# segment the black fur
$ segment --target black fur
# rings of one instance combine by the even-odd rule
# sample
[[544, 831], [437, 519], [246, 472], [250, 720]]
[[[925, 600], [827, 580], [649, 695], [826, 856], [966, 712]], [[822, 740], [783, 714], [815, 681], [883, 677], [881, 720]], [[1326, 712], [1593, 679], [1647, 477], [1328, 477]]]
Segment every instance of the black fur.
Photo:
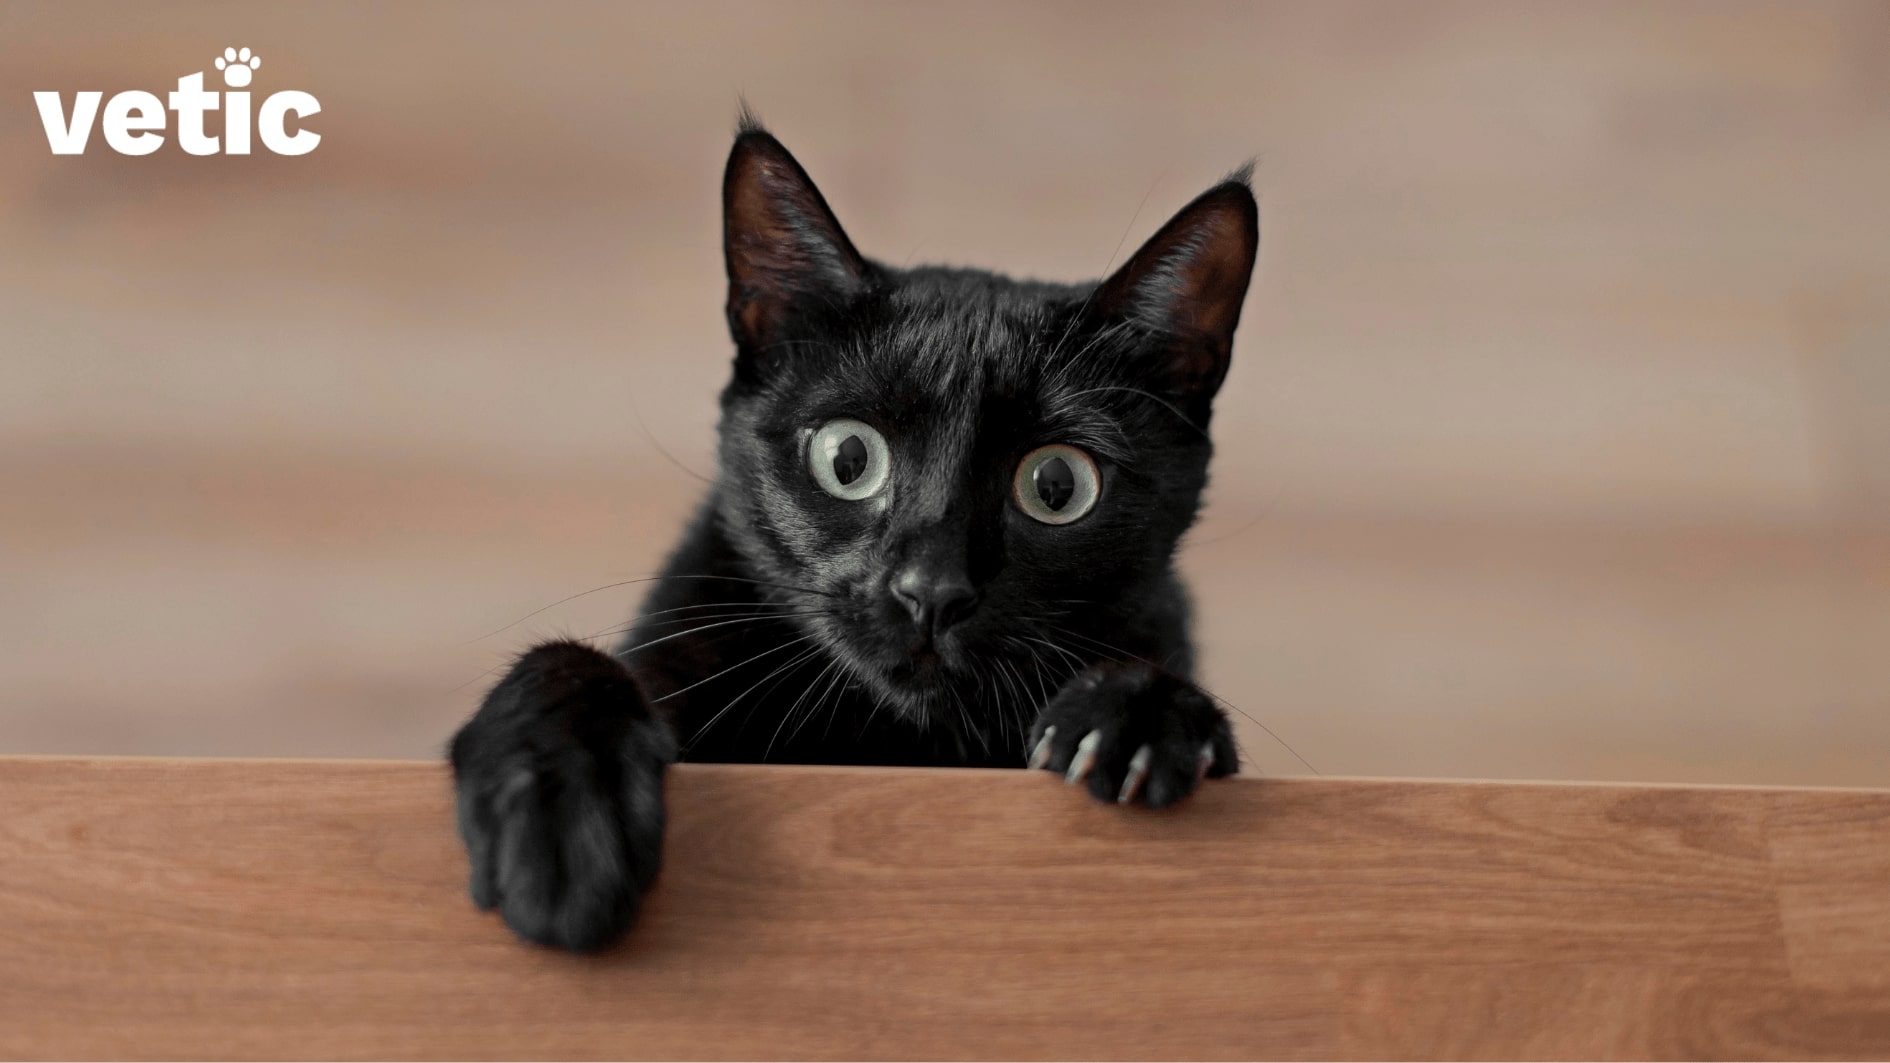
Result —
[[[1051, 770], [1066, 771], [1093, 731], [1089, 791], [1105, 801], [1119, 798], [1137, 750], [1147, 746], [1148, 774], [1131, 798], [1157, 807], [1185, 798], [1203, 777], [1237, 770], [1226, 718], [1192, 682], [1187, 599], [1171, 558], [1196, 514], [1212, 447], [1206, 431], [1257, 250], [1257, 211], [1244, 170], [1191, 202], [1109, 279], [1085, 286], [1026, 282], [968, 269], [894, 269], [861, 256], [811, 181], [779, 142], [744, 116], [723, 185], [729, 321], [738, 353], [721, 402], [720, 473], [624, 643], [611, 656], [572, 642], [543, 644], [524, 655], [452, 741], [462, 831], [472, 862], [472, 895], [530, 941], [579, 950], [598, 949], [623, 933], [657, 871], [662, 841], [661, 773], [671, 760], [1023, 767], [1034, 749]], [[1011, 498], [1019, 459], [1045, 444], [1072, 444], [1094, 457], [1103, 489], [1093, 511], [1068, 525], [1038, 523]], [[877, 496], [848, 502], [821, 489], [808, 469], [811, 434], [836, 417], [866, 422], [888, 441], [892, 473]]]

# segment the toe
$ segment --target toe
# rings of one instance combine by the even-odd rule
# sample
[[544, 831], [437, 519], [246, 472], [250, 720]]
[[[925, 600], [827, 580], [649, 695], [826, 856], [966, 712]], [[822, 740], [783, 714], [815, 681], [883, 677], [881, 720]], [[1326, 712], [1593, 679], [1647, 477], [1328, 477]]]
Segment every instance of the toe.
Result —
[[1116, 799], [1118, 804], [1129, 804], [1138, 796], [1148, 776], [1153, 756], [1152, 746], [1145, 744], [1139, 747], [1129, 762], [1126, 775], [1118, 791]]
[[1065, 782], [1072, 785], [1085, 781], [1096, 765], [1098, 750], [1102, 742], [1102, 735], [1100, 731], [1092, 730], [1083, 736], [1077, 746], [1066, 773]]
[[1031, 752], [1027, 765], [1027, 769], [1034, 770], [1045, 768], [1048, 764], [1052, 755], [1053, 745], [1057, 730], [1056, 725], [1050, 725], [1045, 727], [1042, 735]]

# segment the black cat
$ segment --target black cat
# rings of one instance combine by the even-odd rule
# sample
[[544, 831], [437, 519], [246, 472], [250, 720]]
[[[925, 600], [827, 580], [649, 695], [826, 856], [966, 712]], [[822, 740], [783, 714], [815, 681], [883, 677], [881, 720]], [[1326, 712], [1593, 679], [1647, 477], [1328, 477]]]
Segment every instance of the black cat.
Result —
[[744, 118], [724, 175], [724, 239], [736, 360], [721, 402], [719, 476], [646, 602], [633, 634], [610, 656], [572, 641], [539, 645], [521, 658], [451, 742], [461, 830], [472, 862], [471, 895], [531, 941], [583, 951], [605, 946], [626, 929], [658, 870], [663, 832], [663, 772], [671, 761], [1044, 767], [1083, 783], [1097, 799], [1167, 806], [1238, 765], [1226, 717], [1191, 680], [1188, 603], [1171, 558], [1195, 518], [1210, 456], [1210, 403], [1224, 377], [1257, 246], [1257, 208], [1244, 169], [1187, 205], [1109, 279], [1084, 286], [1026, 282], [972, 269], [891, 268], [859, 254], [800, 165], [771, 134]]

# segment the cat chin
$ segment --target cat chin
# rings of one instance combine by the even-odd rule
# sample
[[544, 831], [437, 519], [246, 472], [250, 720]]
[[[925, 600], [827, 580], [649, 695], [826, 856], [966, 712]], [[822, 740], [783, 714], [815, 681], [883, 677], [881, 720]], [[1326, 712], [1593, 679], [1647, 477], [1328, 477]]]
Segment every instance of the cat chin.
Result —
[[940, 713], [955, 711], [956, 674], [947, 661], [929, 653], [929, 661], [915, 661], [910, 658], [898, 658], [885, 663], [873, 662], [848, 646], [830, 646], [830, 651], [874, 699], [880, 699], [887, 711], [906, 721], [922, 726], [939, 718]]

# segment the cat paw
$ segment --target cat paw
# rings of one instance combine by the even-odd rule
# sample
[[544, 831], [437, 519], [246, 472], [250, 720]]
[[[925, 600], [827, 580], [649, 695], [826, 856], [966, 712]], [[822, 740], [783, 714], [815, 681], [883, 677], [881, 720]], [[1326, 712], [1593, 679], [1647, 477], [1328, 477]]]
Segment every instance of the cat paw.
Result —
[[460, 829], [471, 864], [470, 894], [480, 909], [496, 909], [519, 937], [548, 946], [589, 953], [611, 944], [629, 928], [660, 866], [663, 827], [662, 774], [674, 751], [668, 729], [650, 715], [633, 680], [615, 659], [577, 643], [550, 643], [528, 652], [496, 687], [451, 743]]
[[1067, 683], [1041, 712], [1031, 731], [1028, 767], [1058, 772], [1072, 785], [1082, 784], [1099, 800], [1123, 804], [1141, 802], [1152, 808], [1166, 807], [1190, 795], [1204, 778], [1228, 776], [1238, 770], [1238, 758], [1227, 719], [1211, 698], [1187, 680], [1140, 662], [1096, 665]]

